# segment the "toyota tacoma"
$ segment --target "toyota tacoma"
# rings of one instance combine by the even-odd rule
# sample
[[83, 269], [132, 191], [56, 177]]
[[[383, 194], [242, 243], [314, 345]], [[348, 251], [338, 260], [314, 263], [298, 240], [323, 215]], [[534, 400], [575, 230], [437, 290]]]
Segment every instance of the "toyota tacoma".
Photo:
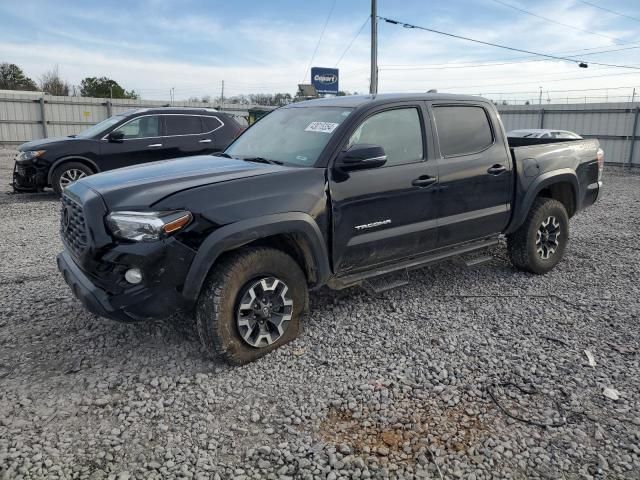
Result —
[[178, 311], [195, 316], [199, 336], [206, 351], [237, 365], [249, 362], [295, 338], [308, 305], [308, 291], [323, 286], [340, 289], [494, 246], [505, 236], [510, 259], [516, 268], [542, 275], [560, 262], [569, 240], [569, 218], [597, 201], [605, 158], [596, 140], [511, 139], [507, 138], [494, 104], [479, 97], [438, 94], [388, 95], [333, 97], [297, 103], [273, 111], [248, 129], [221, 154], [157, 162], [94, 175], [70, 184], [63, 193], [60, 231], [65, 249], [57, 258], [60, 271], [78, 299], [95, 315], [127, 322], [164, 317]]

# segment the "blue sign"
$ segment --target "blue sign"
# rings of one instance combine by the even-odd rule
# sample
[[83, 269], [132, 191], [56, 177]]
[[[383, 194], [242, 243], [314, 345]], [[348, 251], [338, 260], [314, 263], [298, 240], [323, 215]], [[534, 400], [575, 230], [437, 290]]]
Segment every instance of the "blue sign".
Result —
[[339, 81], [338, 69], [330, 68], [313, 67], [311, 70], [311, 76], [312, 84], [316, 89], [317, 92], [323, 94], [337, 94], [339, 90]]

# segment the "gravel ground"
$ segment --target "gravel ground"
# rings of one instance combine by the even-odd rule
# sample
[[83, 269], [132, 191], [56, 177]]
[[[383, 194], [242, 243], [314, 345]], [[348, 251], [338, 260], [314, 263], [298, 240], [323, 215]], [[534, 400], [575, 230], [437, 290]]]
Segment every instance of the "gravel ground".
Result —
[[[513, 271], [500, 247], [489, 264], [469, 269], [454, 261], [411, 273], [411, 284], [375, 297], [360, 289], [312, 294], [312, 310], [300, 339], [254, 363], [237, 369], [205, 360], [193, 331], [172, 321], [126, 325], [100, 319], [84, 311], [57, 273], [54, 257], [61, 248], [57, 235], [58, 203], [52, 194], [33, 195], [0, 193], [0, 209], [3, 215], [0, 253], [0, 478], [172, 478], [255, 479], [422, 478], [640, 478], [640, 380], [639, 376], [640, 176], [607, 168], [605, 192], [598, 203], [572, 220], [572, 238], [564, 261], [546, 277]], [[11, 161], [0, 159], [0, 184], [9, 182]], [[619, 391], [617, 401], [604, 396], [605, 387]], [[596, 366], [590, 366], [585, 350], [592, 352]]]

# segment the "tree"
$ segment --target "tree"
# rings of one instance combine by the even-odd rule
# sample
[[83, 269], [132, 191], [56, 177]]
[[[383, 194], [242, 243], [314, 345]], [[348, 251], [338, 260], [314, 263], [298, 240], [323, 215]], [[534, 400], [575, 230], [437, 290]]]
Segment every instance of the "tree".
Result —
[[86, 77], [81, 81], [80, 90], [82, 96], [87, 97], [106, 98], [129, 99], [139, 99], [140, 95], [135, 90], [127, 91], [114, 80], [104, 77]]
[[14, 64], [4, 63], [0, 63], [0, 89], [11, 90], [33, 91], [37, 91], [37, 86], [35, 82], [24, 74], [21, 68]]
[[60, 78], [59, 71], [57, 64], [53, 69], [43, 74], [40, 79], [40, 89], [43, 91], [52, 95], [63, 96], [68, 96], [70, 92], [70, 84]]
[[293, 99], [290, 93], [276, 93], [273, 97], [273, 101], [275, 105], [277, 105], [281, 106], [286, 105], [292, 102], [294, 100]]

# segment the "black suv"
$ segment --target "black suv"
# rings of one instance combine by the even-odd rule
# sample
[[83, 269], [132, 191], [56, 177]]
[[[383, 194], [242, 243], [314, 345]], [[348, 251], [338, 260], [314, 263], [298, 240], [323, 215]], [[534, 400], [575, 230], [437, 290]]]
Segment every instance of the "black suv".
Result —
[[137, 164], [192, 155], [208, 154], [224, 150], [242, 130], [241, 125], [231, 116], [211, 109], [197, 108], [165, 108], [137, 109], [113, 116], [93, 126], [79, 134], [68, 137], [36, 140], [21, 145], [15, 162], [13, 180], [14, 191], [40, 191], [50, 186], [59, 194], [71, 183], [83, 177], [104, 171]]

